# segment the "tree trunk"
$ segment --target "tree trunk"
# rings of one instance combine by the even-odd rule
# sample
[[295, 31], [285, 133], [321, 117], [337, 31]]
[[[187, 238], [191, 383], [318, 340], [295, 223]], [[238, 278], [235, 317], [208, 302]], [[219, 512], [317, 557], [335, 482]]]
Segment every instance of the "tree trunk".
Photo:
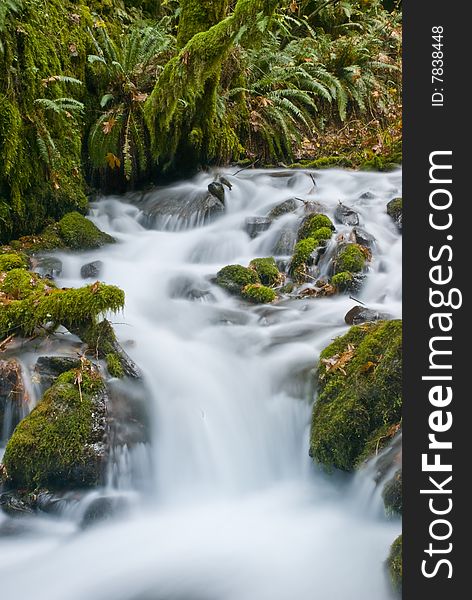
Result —
[[200, 32], [209, 30], [209, 28], [218, 23], [225, 17], [228, 6], [228, 0], [180, 0], [181, 11], [179, 21], [177, 43], [179, 49], [183, 48], [194, 35]]

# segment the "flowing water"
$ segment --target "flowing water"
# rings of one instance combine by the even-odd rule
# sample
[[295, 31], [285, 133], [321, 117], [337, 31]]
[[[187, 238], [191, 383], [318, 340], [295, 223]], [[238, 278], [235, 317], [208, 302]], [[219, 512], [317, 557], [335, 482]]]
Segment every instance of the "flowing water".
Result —
[[[390, 545], [400, 530], [401, 522], [384, 518], [380, 496], [368, 471], [355, 477], [327, 476], [314, 466], [308, 454], [314, 371], [320, 351], [336, 336], [347, 330], [343, 315], [357, 303], [345, 295], [325, 298], [285, 299], [271, 306], [249, 306], [215, 286], [211, 279], [222, 266], [234, 263], [246, 265], [255, 257], [271, 256], [278, 247], [281, 265], [288, 259], [279, 252], [300, 221], [300, 213], [281, 216], [269, 229], [251, 240], [245, 230], [247, 218], [266, 215], [278, 203], [293, 197], [320, 202], [331, 217], [340, 199], [359, 213], [362, 227], [375, 237], [374, 256], [366, 282], [357, 296], [370, 307], [397, 317], [401, 316], [401, 238], [384, 209], [389, 200], [401, 194], [401, 172], [368, 174], [333, 170], [313, 173], [316, 185], [306, 173], [225, 172], [234, 188], [226, 193], [226, 213], [207, 225], [199, 218], [151, 218], [153, 208], [172, 196], [180, 201], [206, 189], [213, 175], [201, 175], [192, 181], [152, 192], [145, 197], [103, 198], [94, 205], [91, 219], [119, 242], [95, 252], [57, 255], [64, 263], [59, 285], [81, 286], [80, 267], [91, 260], [103, 261], [101, 279], [126, 290], [125, 313], [111, 317], [121, 343], [143, 371], [151, 441], [116, 449], [105, 488], [67, 505], [61, 515], [24, 518], [9, 537], [0, 538], [0, 594], [2, 599], [69, 600], [384, 600], [390, 597], [384, 563]], [[87, 504], [102, 495], [121, 499], [124, 507], [114, 518], [84, 530], [79, 525]], [[347, 235], [352, 228], [339, 224], [337, 233]]]

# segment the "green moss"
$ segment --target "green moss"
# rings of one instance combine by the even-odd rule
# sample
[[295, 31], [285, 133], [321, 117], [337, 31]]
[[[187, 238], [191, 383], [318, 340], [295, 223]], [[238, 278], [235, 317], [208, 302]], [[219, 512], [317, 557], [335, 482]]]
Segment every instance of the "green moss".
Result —
[[55, 287], [53, 283], [48, 280], [44, 280], [36, 274], [29, 272], [24, 269], [11, 269], [6, 275], [0, 285], [0, 291], [9, 296], [10, 299], [18, 300], [22, 300], [31, 296], [36, 293], [43, 293], [47, 290], [52, 289]]
[[290, 265], [289, 272], [294, 281], [301, 283], [305, 281], [307, 267], [312, 261], [312, 254], [319, 245], [319, 242], [313, 238], [307, 238], [300, 241], [296, 244]]
[[395, 222], [399, 222], [402, 216], [402, 198], [396, 198], [392, 200], [387, 204], [387, 213]]
[[124, 294], [119, 288], [100, 283], [96, 283], [79, 289], [57, 289], [47, 288], [37, 289], [27, 294], [21, 299], [8, 299], [0, 304], [0, 336], [12, 333], [21, 333], [29, 336], [35, 329], [51, 323], [56, 327], [60, 324], [73, 331], [79, 324], [93, 321], [100, 315], [107, 311], [116, 312], [124, 307]]
[[347, 334], [337, 339], [322, 352], [319, 365], [319, 394], [313, 410], [311, 433], [310, 455], [329, 469], [333, 467], [348, 471], [352, 471], [373, 435], [380, 427], [396, 425], [401, 419], [402, 395], [402, 321], [382, 321], [372, 324], [352, 327]]
[[110, 353], [106, 355], [106, 362], [108, 371], [112, 377], [119, 378], [124, 378], [124, 372], [119, 356], [115, 353]]
[[402, 589], [402, 569], [403, 565], [402, 556], [402, 535], [400, 535], [393, 543], [391, 547], [389, 556], [387, 560], [387, 566], [393, 589], [400, 594]]
[[263, 285], [259, 284], [249, 284], [243, 288], [241, 295], [242, 295], [243, 299], [256, 304], [263, 304], [270, 303], [276, 300], [277, 296], [276, 292], [272, 289]]
[[350, 290], [352, 286], [354, 278], [352, 274], [348, 272], [340, 272], [333, 276], [331, 280], [331, 283], [337, 290], [342, 292]]
[[243, 288], [248, 285], [260, 283], [258, 274], [252, 269], [247, 268], [240, 265], [229, 265], [220, 270], [217, 274], [216, 279], [216, 284], [233, 294], [240, 294]]
[[402, 515], [402, 471], [400, 468], [389, 481], [385, 485], [382, 494], [383, 499], [386, 511], [388, 515]]
[[283, 279], [283, 275], [279, 271], [275, 260], [272, 256], [267, 258], [258, 258], [251, 261], [249, 268], [252, 269], [257, 273], [262, 284], [266, 286], [273, 287], [279, 285]]
[[357, 244], [350, 244], [340, 251], [336, 258], [334, 267], [336, 275], [344, 272], [357, 273], [363, 270], [366, 262], [366, 256], [361, 247]]
[[108, 243], [114, 242], [113, 238], [107, 234], [101, 231], [89, 220], [77, 212], [71, 212], [62, 218], [57, 225], [59, 235], [69, 249], [91, 249], [98, 248]]
[[25, 256], [21, 254], [13, 253], [8, 253], [4, 254], [0, 254], [0, 272], [4, 272], [9, 271], [13, 269], [24, 269], [28, 267], [28, 262]]
[[35, 409], [16, 428], [7, 446], [3, 460], [11, 486], [32, 491], [37, 488], [59, 489], [75, 487], [86, 487], [95, 485], [100, 482], [103, 466], [103, 449], [99, 446], [104, 443], [105, 425], [105, 405], [103, 401], [104, 388], [103, 383], [97, 373], [89, 366], [81, 370], [69, 371], [58, 377], [55, 383], [45, 394]]
[[301, 240], [311, 237], [317, 239], [330, 239], [334, 226], [331, 220], [326, 215], [320, 214], [315, 214], [307, 217], [303, 222], [298, 233], [298, 239]]

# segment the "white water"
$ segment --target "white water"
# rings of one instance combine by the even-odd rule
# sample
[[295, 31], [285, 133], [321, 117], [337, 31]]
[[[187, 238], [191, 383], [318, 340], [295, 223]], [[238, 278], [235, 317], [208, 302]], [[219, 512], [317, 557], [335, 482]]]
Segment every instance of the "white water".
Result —
[[[245, 172], [231, 179], [234, 187], [227, 195], [227, 213], [209, 225], [180, 231], [145, 230], [139, 208], [116, 198], [102, 199], [94, 208], [93, 221], [116, 237], [119, 243], [92, 253], [60, 256], [65, 265], [60, 285], [83, 286], [79, 273], [83, 263], [99, 259], [105, 263], [101, 279], [126, 290], [126, 312], [112, 318], [120, 341], [145, 373], [152, 424], [152, 448], [138, 447], [121, 455], [119, 463], [125, 466], [109, 479], [130, 502], [127, 513], [86, 531], [79, 531], [77, 511], [69, 510], [63, 517], [36, 518], [32, 531], [0, 541], [0, 598], [47, 600], [347, 600], [385, 600], [391, 596], [383, 565], [390, 545], [402, 527], [398, 521], [387, 521], [379, 508], [380, 499], [372, 483], [325, 475], [315, 468], [307, 455], [314, 369], [321, 349], [345, 330], [344, 315], [355, 303], [346, 296], [322, 299], [285, 300], [273, 306], [249, 307], [209, 282], [221, 266], [233, 263], [248, 264], [252, 258], [271, 255], [280, 230], [296, 223], [297, 217], [291, 214], [277, 220], [268, 231], [251, 241], [244, 230], [245, 218], [265, 214], [278, 203], [293, 196], [320, 201], [332, 215], [339, 199], [358, 210], [362, 227], [377, 238], [371, 270], [359, 298], [370, 307], [401, 316], [401, 239], [384, 209], [389, 200], [401, 194], [401, 173], [369, 174], [333, 170], [315, 173], [317, 188], [303, 172], [290, 178], [275, 178], [261, 172]], [[196, 300], [178, 298], [183, 282], [200, 291]], [[181, 189], [205, 189], [212, 177], [201, 176]], [[337, 233], [348, 233], [351, 229], [340, 225]], [[373, 198], [359, 198], [368, 191]]]

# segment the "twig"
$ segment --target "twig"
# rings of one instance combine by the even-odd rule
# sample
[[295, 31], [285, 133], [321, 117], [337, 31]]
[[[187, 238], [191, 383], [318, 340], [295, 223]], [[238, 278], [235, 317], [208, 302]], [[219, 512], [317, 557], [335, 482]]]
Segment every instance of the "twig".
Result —
[[358, 299], [350, 295], [349, 297], [350, 299], [363, 305], [364, 306], [366, 306], [366, 304]]
[[260, 158], [259, 158], [254, 161], [254, 162], [247, 166], [243, 168], [242, 168], [233, 174], [232, 176], [236, 176], [237, 175], [241, 172], [249, 169], [256, 165], [259, 161], [260, 163]]

